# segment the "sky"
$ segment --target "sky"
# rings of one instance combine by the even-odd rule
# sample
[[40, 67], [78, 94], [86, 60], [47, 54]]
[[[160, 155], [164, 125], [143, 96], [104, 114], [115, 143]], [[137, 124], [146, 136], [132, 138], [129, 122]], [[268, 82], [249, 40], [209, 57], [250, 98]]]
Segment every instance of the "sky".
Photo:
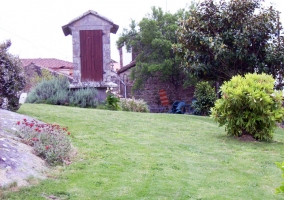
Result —
[[[119, 54], [115, 44], [119, 36], [122, 32], [123, 28], [128, 28], [132, 18], [138, 22], [148, 13], [150, 13], [152, 6], [160, 7], [165, 11], [175, 13], [178, 9], [185, 8], [191, 4], [191, 0], [0, 0], [0, 43], [8, 39], [12, 42], [9, 52], [22, 58], [55, 58], [72, 62], [72, 35], [64, 36], [62, 26], [67, 24], [72, 20], [89, 10], [93, 10], [113, 21], [119, 28], [116, 34], [111, 34], [111, 58], [119, 62]], [[273, 3], [281, 13], [281, 22], [284, 17], [284, 0], [266, 0], [266, 4]]]

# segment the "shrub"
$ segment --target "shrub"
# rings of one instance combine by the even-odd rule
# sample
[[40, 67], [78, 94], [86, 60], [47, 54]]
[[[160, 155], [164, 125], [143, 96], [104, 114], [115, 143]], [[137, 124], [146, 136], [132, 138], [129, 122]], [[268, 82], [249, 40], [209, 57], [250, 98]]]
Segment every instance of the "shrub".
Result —
[[24, 143], [34, 147], [35, 154], [41, 157], [47, 161], [51, 165], [62, 164], [65, 160], [69, 159], [68, 155], [71, 148], [71, 144], [68, 137], [70, 133], [67, 128], [63, 128], [58, 125], [46, 124], [40, 123], [35, 120], [29, 121], [24, 118], [22, 122], [18, 121], [17, 124], [20, 128], [16, 133], [18, 137], [22, 138]]
[[29, 94], [26, 101], [28, 103], [43, 103], [57, 105], [64, 105], [68, 103], [69, 95], [69, 83], [68, 79], [64, 77], [61, 77], [57, 78], [55, 77], [49, 80], [44, 80], [37, 85]]
[[69, 83], [68, 78], [61, 76], [53, 77], [53, 78], [49, 80], [42, 79], [44, 80], [38, 84], [29, 94], [26, 101], [28, 103], [43, 103], [57, 105], [69, 105], [81, 107], [83, 108], [88, 107], [96, 107], [98, 104], [98, 93], [96, 89], [88, 87], [86, 88], [82, 88], [73, 91], [69, 90]]
[[11, 42], [8, 40], [6, 43], [0, 44], [0, 108], [7, 109], [12, 111], [16, 111], [20, 107], [19, 102], [20, 91], [24, 89], [25, 84], [25, 80], [23, 70], [21, 66], [21, 62], [18, 57], [16, 57], [12, 55], [7, 52], [10, 46], [11, 46]]
[[120, 108], [118, 103], [120, 102], [120, 98], [119, 97], [118, 98], [114, 92], [113, 94], [112, 88], [107, 88], [106, 93], [107, 93], [106, 102], [106, 108], [110, 110], [119, 110], [119, 108]]
[[214, 88], [210, 86], [211, 85], [207, 82], [204, 81], [197, 83], [194, 94], [195, 101], [193, 101], [192, 106], [194, 109], [194, 114], [199, 115], [209, 115], [210, 113], [210, 109], [213, 107], [217, 97]]
[[96, 89], [95, 88], [91, 88], [87, 87], [89, 88], [82, 88], [71, 93], [70, 100], [69, 104], [70, 103], [72, 105], [84, 108], [87, 107], [96, 107], [98, 104], [98, 99], [97, 97], [98, 93]]
[[226, 125], [226, 130], [229, 135], [239, 136], [246, 135], [250, 135], [254, 138], [260, 140], [271, 140], [273, 137], [273, 131], [276, 126], [276, 122], [281, 122], [284, 118], [284, 108], [282, 108], [282, 91], [274, 91], [274, 80], [271, 75], [261, 74], [257, 74], [248, 74], [243, 77], [241, 76], [235, 76], [230, 81], [226, 82], [221, 86], [222, 98], [216, 101], [215, 106], [212, 110], [212, 116], [221, 126]]
[[141, 112], [149, 112], [149, 109], [147, 104], [144, 100], [140, 99], [136, 100], [138, 99], [132, 98], [133, 99], [129, 98], [124, 98], [120, 100], [120, 104], [119, 104], [122, 110], [124, 111]]

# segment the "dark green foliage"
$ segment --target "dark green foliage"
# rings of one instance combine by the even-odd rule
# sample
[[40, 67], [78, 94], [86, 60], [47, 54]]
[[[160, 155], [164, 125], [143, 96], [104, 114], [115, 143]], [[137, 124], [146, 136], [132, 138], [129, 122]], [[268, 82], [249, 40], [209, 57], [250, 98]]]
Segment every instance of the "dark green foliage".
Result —
[[106, 108], [110, 110], [119, 110], [120, 107], [119, 106], [120, 99], [113, 94], [111, 93], [107, 95], [106, 100]]
[[85, 108], [86, 107], [95, 107], [98, 105], [97, 90], [94, 88], [81, 88], [73, 91], [69, 89], [69, 80], [65, 77], [55, 77], [50, 80], [44, 80], [37, 85], [29, 94], [26, 101], [28, 103], [43, 103], [57, 105], [68, 105], [81, 107]]
[[130, 30], [125, 29], [117, 42], [118, 49], [126, 44], [127, 50], [128, 50], [137, 55], [136, 60], [136, 67], [132, 69], [131, 79], [135, 80], [133, 89], [138, 89], [151, 77], [159, 77], [161, 81], [164, 81], [172, 84], [177, 88], [178, 86], [183, 84], [184, 74], [180, 68], [181, 60], [173, 51], [172, 46], [177, 41], [176, 32], [178, 26], [177, 22], [178, 18], [182, 18], [187, 14], [183, 11], [180, 11], [175, 14], [167, 13], [169, 12], [164, 13], [161, 8], [152, 7], [152, 12], [145, 17], [137, 24], [133, 20], [130, 25]]
[[262, 4], [263, 0], [222, 0], [218, 1], [206, 0], [198, 4], [195, 8], [191, 10], [191, 15], [185, 20], [180, 21], [180, 27], [177, 33], [179, 40], [177, 45], [174, 45], [175, 52], [179, 54], [183, 60], [183, 68], [203, 80], [212, 80], [221, 82], [229, 80], [234, 76], [239, 74], [243, 75], [247, 73], [263, 73], [272, 74], [275, 79], [278, 74], [283, 76], [284, 46], [283, 39], [279, 34], [282, 30], [281, 23], [278, 23], [278, 13], [273, 7], [265, 8]]
[[234, 136], [250, 135], [256, 139], [261, 140], [271, 140], [273, 137], [273, 131], [276, 127], [276, 122], [282, 122], [284, 119], [284, 109], [282, 106], [282, 91], [274, 91], [274, 80], [271, 75], [261, 74], [253, 74], [248, 74], [243, 77], [239, 75], [234, 77], [229, 81], [224, 83], [221, 87], [222, 98], [217, 100], [213, 109], [212, 107], [212, 116], [219, 124], [221, 126], [225, 125], [227, 133]]
[[70, 102], [68, 102], [72, 105], [84, 108], [87, 107], [96, 107], [98, 104], [98, 99], [93, 97], [97, 97], [98, 92], [97, 91], [95, 88], [84, 88], [77, 90], [73, 92], [72, 91], [72, 96], [70, 96]]
[[[21, 68], [21, 63], [18, 57], [16, 57], [8, 53], [8, 49], [11, 45], [11, 42], [9, 40], [5, 43], [0, 44], [0, 108], [8, 109], [9, 110], [14, 111], [18, 110], [19, 106], [19, 101], [20, 91], [24, 89], [25, 84], [25, 80], [22, 67]], [[6, 104], [5, 100], [7, 100]]]
[[192, 103], [192, 107], [195, 109], [194, 114], [201, 115], [209, 115], [210, 113], [210, 109], [213, 107], [217, 97], [215, 91], [213, 87], [211, 87], [209, 83], [204, 81], [197, 83], [194, 94], [195, 101]]

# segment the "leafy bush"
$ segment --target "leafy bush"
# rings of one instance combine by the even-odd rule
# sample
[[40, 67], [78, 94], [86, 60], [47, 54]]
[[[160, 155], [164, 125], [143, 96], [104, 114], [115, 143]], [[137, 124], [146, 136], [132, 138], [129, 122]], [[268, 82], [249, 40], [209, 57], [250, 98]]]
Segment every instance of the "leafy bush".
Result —
[[112, 91], [112, 88], [107, 88], [106, 93], [107, 93], [106, 102], [106, 108], [110, 110], [119, 110], [119, 108], [120, 108], [118, 103], [120, 102], [120, 98], [115, 95]]
[[215, 91], [213, 87], [211, 87], [209, 83], [204, 81], [197, 83], [194, 94], [195, 101], [192, 103], [192, 107], [195, 109], [194, 114], [201, 115], [209, 115], [210, 113], [210, 109], [213, 107], [217, 97]]
[[[281, 163], [277, 162], [275, 163], [278, 168], [281, 169], [282, 173], [282, 178], [284, 178], [284, 162]], [[284, 182], [282, 182], [281, 186], [278, 187], [280, 188], [276, 188], [276, 192], [277, 194], [281, 193], [284, 194]]]
[[25, 84], [25, 80], [23, 70], [21, 66], [21, 61], [16, 57], [12, 55], [7, 52], [10, 46], [11, 46], [11, 42], [8, 40], [6, 43], [0, 44], [0, 108], [7, 109], [12, 111], [16, 111], [20, 107], [19, 102], [20, 91], [24, 89]]
[[72, 105], [84, 108], [87, 107], [96, 107], [98, 104], [98, 99], [96, 98], [98, 94], [97, 90], [95, 88], [91, 88], [87, 87], [89, 88], [82, 88], [71, 93], [73, 94], [70, 97], [70, 102], [68, 102]]
[[69, 105], [81, 107], [85, 108], [86, 107], [96, 107], [98, 103], [98, 99], [97, 96], [98, 94], [96, 89], [87, 87], [88, 88], [81, 88], [77, 90], [73, 91], [69, 90], [69, 82], [67, 78], [62, 76], [58, 76], [60, 77], [55, 77], [49, 80], [44, 80], [37, 85], [29, 94], [26, 101], [28, 103], [43, 103], [57, 105]]
[[44, 80], [37, 85], [29, 94], [26, 101], [28, 103], [42, 103], [58, 105], [64, 105], [68, 103], [69, 95], [69, 82], [67, 78], [63, 77], [59, 78], [53, 78], [49, 80]]
[[20, 127], [16, 134], [27, 144], [34, 147], [35, 154], [41, 157], [47, 161], [51, 165], [60, 164], [69, 159], [68, 155], [71, 148], [71, 144], [68, 137], [70, 133], [67, 128], [62, 128], [58, 125], [46, 124], [40, 123], [34, 119], [30, 122], [24, 118], [22, 122], [18, 121], [17, 123]]
[[274, 91], [274, 80], [271, 75], [261, 74], [257, 74], [248, 74], [243, 77], [238, 75], [232, 78], [230, 81], [226, 82], [221, 86], [222, 98], [216, 101], [215, 106], [212, 110], [212, 116], [221, 126], [226, 125], [226, 130], [229, 135], [239, 136], [246, 135], [250, 135], [256, 139], [261, 140], [271, 140], [273, 137], [273, 131], [276, 126], [276, 122], [281, 122], [284, 118], [284, 108], [282, 108], [282, 91]]
[[133, 99], [128, 98], [124, 98], [120, 100], [120, 104], [119, 104], [122, 110], [124, 111], [141, 112], [149, 112], [149, 109], [147, 104], [144, 100], [140, 99], [136, 100], [138, 99], [132, 98]]

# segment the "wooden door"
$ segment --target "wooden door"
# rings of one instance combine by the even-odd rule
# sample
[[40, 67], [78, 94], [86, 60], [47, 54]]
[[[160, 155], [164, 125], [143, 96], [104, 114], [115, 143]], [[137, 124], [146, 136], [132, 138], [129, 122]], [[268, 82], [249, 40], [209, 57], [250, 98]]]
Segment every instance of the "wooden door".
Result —
[[103, 79], [103, 48], [102, 39], [103, 33], [102, 35], [102, 30], [81, 30], [80, 33], [80, 45], [81, 67], [81, 80], [82, 82], [89, 81], [102, 81]]

